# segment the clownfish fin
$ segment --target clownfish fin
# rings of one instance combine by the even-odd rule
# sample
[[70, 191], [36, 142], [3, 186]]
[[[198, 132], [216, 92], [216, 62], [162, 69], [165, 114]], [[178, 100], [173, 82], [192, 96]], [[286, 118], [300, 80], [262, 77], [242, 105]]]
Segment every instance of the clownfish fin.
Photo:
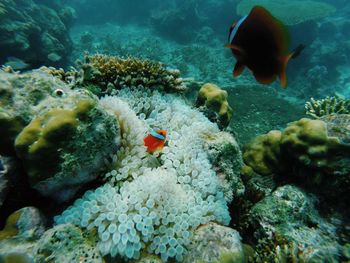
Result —
[[300, 54], [305, 48], [306, 46], [303, 44], [299, 44], [292, 52], [292, 57], [290, 58], [294, 59], [297, 58]]
[[237, 46], [238, 45], [230, 44], [226, 44], [225, 47], [226, 48], [232, 49], [240, 52], [243, 53], [243, 49]]
[[240, 75], [243, 71], [245, 67], [246, 66], [242, 63], [238, 61], [237, 61], [234, 68], [233, 72], [233, 76], [236, 77]]
[[286, 88], [287, 84], [286, 68], [289, 61], [293, 56], [294, 53], [292, 53], [286, 56], [281, 59], [281, 67], [279, 76], [280, 80], [280, 84], [282, 88]]

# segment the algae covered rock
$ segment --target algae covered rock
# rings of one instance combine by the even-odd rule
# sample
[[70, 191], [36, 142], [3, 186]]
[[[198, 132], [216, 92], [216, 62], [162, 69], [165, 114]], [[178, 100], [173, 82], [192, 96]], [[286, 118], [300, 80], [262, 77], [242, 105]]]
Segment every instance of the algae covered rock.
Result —
[[6, 58], [10, 55], [20, 58], [33, 67], [41, 66], [42, 64], [61, 65], [65, 63], [72, 49], [72, 43], [68, 33], [70, 25], [70, 19], [73, 15], [72, 9], [65, 8], [61, 6], [57, 8], [60, 12], [45, 5], [38, 4], [37, 2], [32, 0], [20, 1], [11, 1], [5, 0], [0, 2], [0, 64], [4, 63]]
[[200, 88], [197, 99], [196, 105], [200, 110], [204, 112], [207, 117], [213, 122], [217, 122], [219, 126], [223, 128], [227, 127], [232, 117], [233, 111], [229, 104], [227, 100], [228, 96], [227, 91], [220, 89], [217, 85], [210, 83], [206, 83]]
[[254, 205], [250, 212], [250, 222], [255, 230], [254, 235], [259, 240], [258, 253], [262, 256], [261, 260], [269, 262], [276, 260], [279, 262], [288, 262], [282, 259], [291, 258], [297, 262], [337, 262], [341, 247], [337, 235], [337, 227], [321, 217], [315, 208], [315, 204], [316, 200], [300, 189], [294, 186], [287, 185], [278, 188], [269, 196]]
[[63, 94], [68, 92], [68, 87], [63, 82], [59, 82], [51, 76], [40, 71], [25, 74], [9, 73], [0, 70], [0, 150], [0, 154], [5, 155], [14, 155], [14, 141], [16, 137], [20, 132], [31, 120], [36, 113], [38, 105], [44, 100], [50, 97], [59, 97], [59, 94], [55, 94], [59, 91]]
[[38, 262], [48, 262], [48, 261], [57, 263], [62, 262], [70, 262], [93, 263], [101, 263], [105, 262], [99, 252], [96, 246], [96, 242], [94, 235], [90, 235], [81, 231], [79, 228], [69, 224], [64, 224], [53, 227], [45, 232], [37, 243], [35, 250], [36, 255], [35, 256]]
[[25, 207], [14, 212], [8, 217], [5, 225], [4, 229], [0, 231], [0, 240], [5, 240], [5, 239], [14, 237], [22, 239], [36, 239], [40, 237], [44, 233], [45, 229], [45, 217], [41, 214], [39, 210], [34, 207]]
[[0, 231], [0, 262], [34, 262], [36, 241], [41, 237], [45, 230], [45, 219], [41, 213], [35, 207], [26, 207], [12, 213], [7, 220], [4, 229]]
[[1, 103], [5, 106], [0, 109], [0, 137], [4, 142], [0, 148], [0, 153], [15, 155], [23, 162], [31, 186], [46, 196], [50, 196], [61, 202], [70, 199], [85, 184], [97, 178], [105, 169], [105, 158], [117, 149], [120, 136], [119, 125], [115, 115], [110, 114], [100, 105], [98, 98], [86, 90], [71, 90], [67, 84], [44, 72], [38, 70], [23, 74], [0, 72], [0, 79], [4, 80], [4, 85], [0, 85], [0, 91], [8, 95], [2, 97]]
[[99, 172], [103, 171], [104, 158], [117, 147], [117, 143], [116, 139], [119, 131], [118, 123], [115, 118], [107, 113], [101, 108], [99, 108], [96, 100], [90, 99], [83, 99], [78, 101], [75, 107], [71, 109], [66, 109], [54, 108], [46, 113], [35, 118], [25, 127], [17, 137], [15, 143], [15, 148], [18, 156], [23, 162], [28, 175], [30, 184], [36, 189], [44, 195], [52, 196], [60, 201], [67, 200], [72, 197], [82, 184], [89, 182], [96, 178]]
[[188, 252], [183, 261], [185, 263], [201, 262], [206, 263], [218, 262], [222, 263], [227, 262], [244, 263], [244, 256], [243, 247], [241, 242], [241, 238], [239, 234], [236, 230], [223, 226], [219, 225], [215, 223], [208, 223], [208, 224], [200, 226], [194, 233], [189, 246], [188, 247]]
[[226, 201], [231, 202], [234, 196], [237, 197], [243, 194], [245, 189], [242, 181], [240, 177], [240, 172], [243, 165], [242, 154], [239, 146], [234, 136], [227, 132], [221, 132], [214, 134], [209, 135], [204, 138], [205, 143], [204, 148], [207, 153], [211, 163], [213, 166], [221, 182], [221, 185], [224, 190]]

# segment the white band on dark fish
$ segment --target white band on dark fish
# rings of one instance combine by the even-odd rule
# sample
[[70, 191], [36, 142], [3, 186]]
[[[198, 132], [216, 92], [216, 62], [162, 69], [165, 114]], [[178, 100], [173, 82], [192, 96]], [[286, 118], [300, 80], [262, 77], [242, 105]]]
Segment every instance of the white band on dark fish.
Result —
[[232, 43], [233, 39], [237, 32], [240, 26], [244, 21], [247, 17], [249, 15], [247, 15], [243, 17], [239, 20], [231, 33], [229, 40], [229, 43]]
[[164, 136], [160, 134], [155, 131], [151, 131], [150, 135], [152, 135], [152, 136], [161, 140], [165, 140], [165, 137]]

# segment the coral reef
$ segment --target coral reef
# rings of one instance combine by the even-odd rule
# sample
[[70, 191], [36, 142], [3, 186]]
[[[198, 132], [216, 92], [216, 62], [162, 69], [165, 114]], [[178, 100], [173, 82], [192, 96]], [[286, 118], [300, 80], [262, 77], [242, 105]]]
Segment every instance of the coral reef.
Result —
[[209, 223], [209, 224], [200, 226], [194, 233], [190, 244], [188, 248], [188, 253], [185, 257], [183, 261], [185, 263], [201, 262], [205, 263], [220, 262], [230, 262], [241, 263], [245, 262], [244, 259], [243, 246], [242, 248], [241, 238], [239, 234], [236, 230], [226, 227], [218, 225], [214, 223]]
[[[309, 1], [297, 0], [298, 1], [278, 0], [242, 0], [237, 6], [236, 10], [238, 15], [243, 16], [248, 14], [248, 13], [254, 5], [260, 5], [265, 7], [275, 16], [286, 24], [289, 25], [295, 25], [307, 21], [320, 19], [330, 15], [335, 12], [336, 8], [327, 3], [320, 2], [314, 1]], [[290, 12], [291, 9], [294, 12]]]
[[240, 172], [243, 165], [242, 154], [237, 142], [231, 134], [227, 132], [218, 132], [220, 133], [212, 134], [205, 139], [204, 148], [207, 153], [208, 153], [208, 157], [217, 175], [222, 182], [221, 186], [228, 188], [224, 190], [226, 201], [231, 202], [235, 196], [235, 198], [241, 196], [245, 191], [243, 183], [241, 179]]
[[150, 88], [154, 88], [168, 92], [182, 92], [186, 90], [186, 87], [180, 78], [179, 71], [168, 69], [162, 66], [162, 64], [148, 60], [143, 60], [131, 57], [123, 58], [98, 54], [91, 56], [85, 56], [85, 62], [81, 66], [83, 73], [80, 82], [85, 85], [89, 84], [93, 84], [102, 88], [102, 92], [109, 94], [115, 89], [119, 89], [124, 86], [136, 86], [141, 85]]
[[42, 260], [42, 262], [70, 262], [93, 263], [104, 263], [104, 260], [96, 247], [96, 241], [94, 235], [90, 233], [84, 233], [78, 228], [69, 224], [64, 224], [62, 225], [56, 226], [46, 231], [38, 241], [34, 249], [36, 260]]
[[44, 233], [45, 229], [45, 219], [37, 209], [33, 207], [26, 207], [12, 213], [7, 219], [4, 229], [0, 231], [0, 241], [15, 237], [15, 238], [20, 239], [38, 239]]
[[[305, 118], [289, 124], [285, 130], [281, 132], [274, 131], [256, 138], [254, 141], [249, 144], [243, 156], [246, 163], [259, 173], [264, 174], [278, 173], [282, 178], [286, 173], [294, 179], [301, 178], [300, 184], [306, 185], [319, 192], [326, 193], [328, 197], [347, 192], [349, 188], [349, 179], [348, 181], [349, 169], [349, 126], [348, 126], [350, 115], [342, 114], [344, 115], [332, 115], [326, 116], [318, 120], [312, 120]], [[293, 169], [292, 176], [290, 174]], [[336, 193], [333, 189], [337, 189]]]
[[228, 126], [231, 120], [233, 113], [233, 111], [229, 104], [227, 100], [228, 96], [227, 91], [220, 89], [217, 85], [210, 83], [206, 83], [199, 90], [197, 99], [196, 103], [196, 107], [198, 107], [200, 111], [203, 111], [206, 116], [211, 120], [218, 123], [219, 127], [223, 128]]
[[325, 98], [320, 100], [316, 100], [312, 98], [305, 104], [306, 114], [311, 116], [317, 119], [323, 116], [333, 114], [349, 114], [350, 112], [350, 100], [347, 100], [343, 98], [335, 96], [331, 97], [329, 97], [329, 96]]
[[[256, 204], [251, 210], [249, 219], [255, 230], [254, 236], [260, 240], [260, 244], [258, 247], [260, 258], [257, 262], [281, 260], [288, 258], [293, 259], [297, 262], [337, 262], [341, 247], [336, 234], [337, 228], [329, 222], [321, 217], [315, 208], [315, 204], [316, 200], [295, 186], [286, 185], [278, 188], [269, 196]], [[281, 263], [287, 261], [277, 261]]]
[[198, 2], [193, 0], [192, 0], [181, 3], [182, 4], [174, 2], [171, 9], [168, 4], [162, 7], [155, 8], [151, 13], [150, 20], [152, 26], [156, 30], [162, 35], [169, 38], [176, 40], [180, 42], [188, 42], [195, 37], [193, 33], [197, 31], [206, 19], [206, 17], [200, 15], [198, 11]]
[[1, 153], [15, 155], [20, 158], [24, 165], [31, 185], [43, 195], [50, 196], [61, 202], [70, 199], [85, 184], [97, 178], [99, 174], [104, 168], [105, 158], [118, 147], [119, 129], [117, 120], [114, 115], [109, 114], [99, 105], [96, 97], [87, 91], [79, 90], [71, 90], [67, 85], [51, 76], [44, 73], [39, 70], [24, 74], [14, 74], [0, 72], [0, 76], [6, 84], [1, 86], [2, 92], [8, 95], [3, 97], [0, 122], [7, 125], [1, 125], [0, 133], [5, 142]]
[[59, 11], [44, 5], [38, 4], [34, 1], [30, 0], [26, 1], [17, 1], [3, 0], [0, 9], [1, 14], [0, 19], [0, 63], [6, 63], [5, 59], [10, 55], [20, 58], [33, 67], [37, 67], [43, 64], [56, 65], [62, 65], [66, 63], [67, 57], [70, 53], [72, 49], [72, 44], [68, 32], [74, 13], [72, 9], [60, 6]]
[[40, 111], [45, 111], [47, 106], [42, 102], [50, 97], [55, 98], [59, 98], [59, 96], [56, 92], [64, 94], [68, 93], [69, 89], [64, 83], [60, 82], [46, 74], [40, 71], [24, 74], [10, 73], [0, 70], [0, 79], [1, 83], [0, 90], [0, 135], [0, 154], [5, 155], [14, 155], [14, 140], [19, 133], [31, 120]]
[[234, 120], [230, 124], [229, 128], [231, 128], [235, 133], [240, 146], [242, 146], [248, 143], [254, 138], [271, 130], [279, 130], [284, 128], [288, 123], [305, 116], [304, 110], [299, 105], [281, 97], [276, 94], [276, 90], [272, 88], [259, 86], [250, 84], [244, 85], [236, 85], [229, 89], [229, 93], [228, 102], [232, 107], [235, 114]]
[[96, 247], [96, 239], [93, 233], [86, 232], [84, 233], [78, 228], [72, 225], [67, 224], [56, 226], [46, 231], [44, 225], [44, 220], [37, 209], [30, 207], [26, 207], [14, 213], [8, 218], [6, 228], [0, 232], [0, 258], [1, 262], [72, 262], [99, 263], [105, 262]]
[[267, 175], [272, 174], [275, 170], [279, 168], [280, 160], [280, 142], [282, 135], [281, 131], [273, 130], [264, 135], [259, 136], [247, 145], [243, 155], [244, 161], [248, 166], [253, 167], [256, 172], [263, 175]]
[[[120, 255], [128, 259], [139, 258], [144, 253], [160, 255], [163, 261], [173, 258], [181, 261], [186, 254], [191, 237], [198, 226], [213, 221], [228, 225], [229, 219], [225, 196], [221, 189], [231, 190], [227, 187], [220, 186], [221, 182], [212, 169], [204, 148], [205, 139], [219, 132], [218, 128], [210, 122], [200, 113], [192, 109], [174, 95], [163, 95], [157, 91], [147, 89], [140, 87], [132, 89], [127, 88], [117, 91], [116, 97], [106, 97], [100, 100], [103, 106], [116, 114], [120, 123], [122, 134], [121, 147], [113, 159], [113, 170], [106, 174], [106, 179], [108, 183], [94, 191], [89, 191], [71, 207], [55, 219], [56, 223], [72, 223], [87, 229], [97, 229], [99, 238], [97, 246], [103, 255], [109, 254], [113, 256]], [[158, 128], [167, 129], [168, 145], [164, 147], [163, 151], [154, 155], [148, 154], [142, 140], [148, 130]]]

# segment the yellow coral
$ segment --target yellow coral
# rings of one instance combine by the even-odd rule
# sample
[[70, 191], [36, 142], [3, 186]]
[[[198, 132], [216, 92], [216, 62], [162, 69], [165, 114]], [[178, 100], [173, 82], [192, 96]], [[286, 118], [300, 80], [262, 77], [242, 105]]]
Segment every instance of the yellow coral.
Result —
[[308, 118], [303, 118], [300, 120], [289, 124], [282, 135], [281, 142], [281, 146], [286, 155], [292, 158], [296, 158], [301, 164], [313, 167], [317, 167], [319, 168], [326, 167], [332, 160], [332, 154], [338, 151], [342, 151], [343, 148], [338, 138], [329, 136], [327, 130], [327, 125], [324, 121], [307, 119]]
[[217, 85], [210, 83], [205, 83], [199, 91], [197, 101], [197, 106], [206, 105], [207, 109], [211, 109], [219, 115], [219, 121], [226, 127], [229, 123], [233, 115], [233, 111], [229, 104], [227, 100], [228, 96], [227, 91], [220, 89]]
[[259, 174], [266, 175], [272, 174], [276, 169], [277, 165], [279, 161], [280, 153], [280, 144], [282, 133], [276, 130], [274, 130], [264, 135], [259, 136], [252, 141], [252, 142], [248, 144], [245, 151], [243, 155], [244, 162]]
[[[56, 168], [55, 164], [59, 162], [58, 157], [59, 151], [57, 150], [64, 140], [74, 133], [78, 124], [78, 121], [84, 118], [87, 113], [93, 108], [95, 102], [87, 100], [80, 100], [75, 109], [62, 109], [56, 108], [51, 110], [44, 115], [33, 119], [31, 123], [26, 126], [17, 137], [15, 141], [15, 146], [18, 156], [23, 159], [26, 167], [30, 174], [30, 182], [33, 183], [44, 178], [52, 176]], [[42, 156], [46, 156], [46, 163], [42, 162]]]
[[0, 231], [0, 240], [3, 240], [7, 238], [12, 237], [17, 235], [18, 231], [17, 223], [20, 217], [22, 212], [19, 210], [10, 215], [7, 219], [6, 222], [4, 229]]
[[295, 25], [306, 21], [319, 19], [327, 16], [333, 13], [336, 9], [332, 5], [325, 3], [315, 1], [303, 0], [296, 0], [292, 1], [288, 0], [242, 0], [237, 6], [236, 10], [237, 14], [242, 16], [247, 15], [253, 6], [258, 5], [262, 6], [266, 8], [276, 17], [282, 21], [287, 25]]

